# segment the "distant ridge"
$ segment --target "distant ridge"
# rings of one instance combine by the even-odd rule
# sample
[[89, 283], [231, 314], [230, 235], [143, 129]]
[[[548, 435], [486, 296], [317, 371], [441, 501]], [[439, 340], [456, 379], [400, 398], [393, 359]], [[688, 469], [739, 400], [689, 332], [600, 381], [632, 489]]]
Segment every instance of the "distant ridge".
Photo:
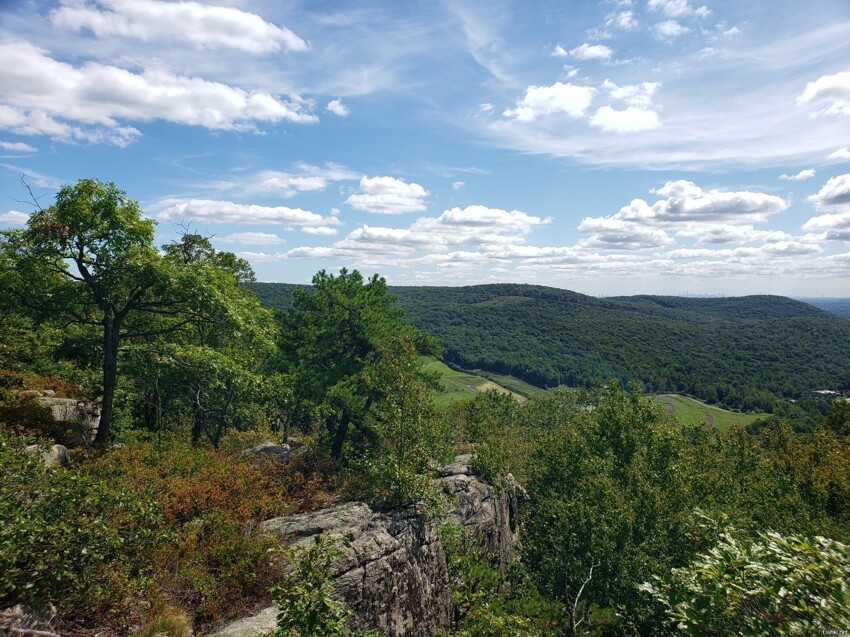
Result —
[[[444, 341], [446, 360], [468, 370], [477, 368], [512, 375], [539, 386], [590, 386], [598, 379], [640, 380], [648, 390], [685, 393], [735, 409], [769, 411], [776, 397], [798, 398], [818, 389], [850, 389], [850, 322], [813, 305], [784, 297], [766, 295], [714, 298], [641, 295], [637, 296], [598, 298], [562, 289], [522, 284], [488, 284], [463, 287], [390, 287], [413, 324]], [[289, 308], [295, 284], [255, 284], [254, 288], [266, 306]]]

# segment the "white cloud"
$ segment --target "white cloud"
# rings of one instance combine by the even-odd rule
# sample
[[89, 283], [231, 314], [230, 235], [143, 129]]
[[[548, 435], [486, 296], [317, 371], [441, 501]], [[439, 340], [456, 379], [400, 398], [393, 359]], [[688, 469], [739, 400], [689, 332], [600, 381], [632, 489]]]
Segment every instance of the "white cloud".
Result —
[[492, 103], [481, 103], [483, 104], [479, 104], [479, 110], [484, 113], [489, 113], [493, 111], [495, 107]]
[[703, 5], [697, 8], [692, 7], [687, 0], [649, 0], [647, 4], [648, 9], [655, 11], [661, 11], [665, 15], [672, 18], [698, 16], [699, 17], [706, 17], [712, 13], [707, 6]]
[[845, 212], [840, 212], [813, 217], [803, 224], [803, 229], [807, 232], [821, 232], [826, 233], [826, 238], [838, 241], [850, 241], [850, 209]]
[[846, 147], [843, 147], [829, 154], [828, 159], [850, 159], [850, 148]]
[[248, 245], [271, 245], [282, 244], [287, 241], [283, 238], [273, 233], [253, 232], [241, 232], [227, 235], [223, 237], [215, 237], [218, 241], [230, 243], [236, 243]]
[[609, 60], [612, 56], [614, 52], [610, 47], [599, 44], [594, 44], [584, 43], [579, 46], [569, 51], [569, 55], [582, 60], [595, 60], [593, 59]]
[[813, 203], [820, 209], [828, 210], [833, 209], [845, 210], [850, 204], [850, 172], [830, 178], [818, 193], [808, 197], [808, 200]]
[[605, 89], [613, 99], [617, 99], [622, 100], [629, 105], [639, 107], [646, 107], [651, 104], [653, 96], [661, 85], [659, 82], [645, 82], [635, 85], [628, 85], [620, 86], [610, 80], [606, 79], [600, 87]]
[[608, 27], [617, 27], [624, 30], [632, 30], [638, 27], [638, 22], [633, 11], [629, 10], [617, 12], [609, 16], [605, 24]]
[[820, 104], [822, 108], [814, 113], [818, 115], [850, 115], [850, 71], [845, 71], [831, 75], [825, 75], [813, 82], [807, 84], [802, 94], [797, 97], [797, 105], [812, 103]]
[[338, 99], [333, 99], [327, 105], [325, 109], [341, 117], [346, 117], [349, 113], [349, 109], [343, 104], [342, 100]]
[[0, 223], [15, 225], [25, 225], [28, 221], [30, 215], [16, 210], [10, 210], [0, 216]]
[[816, 172], [814, 169], [805, 169], [793, 175], [789, 174], [782, 174], [777, 178], [781, 180], [797, 181], [801, 181], [809, 179], [815, 176]]
[[550, 219], [544, 219], [516, 210], [509, 211], [478, 205], [472, 205], [467, 207], [447, 209], [437, 217], [421, 217], [406, 228], [393, 228], [364, 225], [353, 230], [343, 239], [325, 247], [301, 247], [292, 249], [286, 253], [287, 258], [338, 259], [356, 259], [373, 258], [377, 255], [403, 257], [408, 265], [416, 253], [428, 253], [414, 260], [423, 262], [456, 261], [459, 253], [449, 253], [447, 248], [455, 246], [477, 246], [485, 252], [465, 252], [464, 261], [472, 259], [481, 261], [501, 258], [495, 252], [522, 243], [525, 236], [538, 226], [549, 223]]
[[322, 166], [316, 166], [302, 162], [298, 162], [292, 171], [285, 171], [265, 170], [250, 176], [224, 182], [220, 182], [214, 186], [224, 190], [239, 190], [250, 193], [259, 192], [275, 193], [286, 197], [290, 197], [305, 192], [323, 191], [330, 183], [341, 181], [354, 180], [360, 179], [360, 175], [340, 165], [330, 162]]
[[609, 249], [618, 249], [635, 250], [659, 247], [672, 244], [674, 240], [662, 229], [629, 222], [629, 221], [612, 217], [603, 217], [595, 218], [587, 217], [578, 225], [578, 230], [583, 233], [590, 233], [591, 237], [587, 241], [588, 246]]
[[699, 221], [742, 221], [761, 222], [771, 215], [786, 209], [788, 205], [782, 198], [772, 195], [747, 191], [730, 192], [717, 190], [704, 191], [692, 182], [681, 180], [668, 182], [655, 192], [666, 199], [656, 202], [652, 208], [652, 217], [660, 221], [678, 222]]
[[525, 96], [516, 102], [516, 108], [505, 110], [503, 114], [507, 117], [511, 117], [523, 122], [533, 121], [536, 117], [562, 113], [574, 118], [581, 117], [587, 109], [596, 90], [592, 87], [580, 86], [569, 83], [557, 82], [550, 86], [529, 86], [526, 90]]
[[789, 239], [788, 235], [754, 231], [751, 226], [741, 224], [764, 221], [769, 215], [779, 212], [788, 206], [780, 197], [747, 191], [729, 192], [714, 190], [705, 191], [691, 181], [679, 180], [668, 182], [655, 192], [663, 198], [651, 205], [642, 199], [636, 199], [613, 215], [601, 217], [586, 217], [578, 227], [580, 232], [592, 234], [585, 244], [591, 247], [637, 250], [669, 245], [674, 242], [667, 231], [674, 231], [678, 236], [695, 237], [702, 243], [726, 243], [759, 239], [776, 243]]
[[392, 177], [362, 177], [357, 192], [349, 197], [345, 202], [356, 209], [381, 214], [399, 214], [411, 212], [418, 212], [426, 210], [426, 205], [423, 200], [429, 195], [428, 191], [420, 185], [415, 183], [408, 183]]
[[458, 190], [462, 188], [465, 184], [465, 182], [461, 181], [456, 181], [452, 183], [452, 187], [454, 190]]
[[[159, 119], [181, 124], [224, 130], [253, 130], [256, 122], [274, 122], [285, 120], [299, 123], [316, 122], [316, 116], [304, 111], [301, 101], [286, 102], [267, 92], [249, 91], [196, 77], [177, 76], [162, 70], [146, 70], [138, 74], [115, 66], [89, 62], [79, 67], [52, 59], [45, 51], [27, 42], [0, 42], [0, 83], [4, 88], [0, 110], [0, 127], [26, 134], [46, 134], [58, 139], [87, 139], [91, 141], [106, 141], [124, 145], [140, 133], [135, 129], [120, 125], [119, 120], [146, 121]], [[92, 131], [71, 126], [67, 120], [97, 127]]]
[[54, 139], [62, 141], [84, 141], [92, 143], [107, 143], [121, 147], [125, 147], [134, 141], [141, 133], [135, 128], [127, 126], [114, 126], [110, 128], [85, 128], [61, 122], [41, 111], [27, 111], [0, 104], [0, 130], [9, 130], [22, 135], [47, 135]]
[[210, 223], [252, 224], [259, 225], [284, 225], [289, 227], [304, 226], [322, 226], [339, 223], [334, 217], [326, 218], [316, 213], [298, 208], [279, 206], [272, 207], [218, 200], [168, 198], [158, 202], [152, 207], [156, 212], [157, 218], [163, 220], [193, 220]]
[[599, 108], [590, 119], [590, 124], [608, 132], [633, 132], [649, 130], [660, 126], [660, 121], [655, 111], [634, 106], [630, 106], [623, 110], [617, 110], [607, 105]]
[[78, 31], [89, 30], [99, 37], [112, 35], [124, 38], [135, 38], [146, 42], [159, 41], [184, 42], [199, 49], [233, 48], [256, 54], [272, 53], [280, 50], [305, 51], [309, 45], [289, 29], [265, 21], [260, 16], [231, 7], [211, 6], [187, 0], [172, 2], [157, 0], [96, 0], [88, 4], [67, 0], [62, 0], [63, 5], [51, 12], [50, 17], [54, 26]]
[[302, 231], [308, 234], [328, 236], [332, 236], [338, 234], [338, 229], [328, 226], [306, 226], [302, 228]]
[[722, 36], [729, 38], [736, 37], [742, 33], [740, 29], [736, 25], [730, 28], [722, 31]]
[[690, 28], [681, 24], [674, 20], [668, 20], [656, 24], [653, 28], [656, 38], [662, 40], [669, 41], [681, 36], [689, 32]]
[[564, 47], [559, 44], [554, 47], [554, 48], [550, 54], [553, 57], [567, 57], [569, 54], [567, 50], [563, 48]]
[[20, 142], [12, 142], [0, 141], [0, 149], [8, 151], [17, 152], [37, 152], [36, 148], [27, 144]]

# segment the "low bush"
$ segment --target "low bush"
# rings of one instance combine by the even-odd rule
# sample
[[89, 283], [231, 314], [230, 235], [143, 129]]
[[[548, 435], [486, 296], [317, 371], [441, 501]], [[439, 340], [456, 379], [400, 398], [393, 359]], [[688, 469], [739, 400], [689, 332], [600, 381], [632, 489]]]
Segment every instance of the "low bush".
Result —
[[120, 613], [125, 598], [142, 593], [146, 576], [152, 575], [152, 556], [156, 546], [168, 543], [161, 509], [155, 501], [104, 480], [70, 471], [46, 468], [38, 455], [25, 452], [23, 448], [27, 441], [0, 428], [0, 463], [4, 474], [0, 486], [0, 558], [0, 607], [22, 603], [40, 610], [54, 604], [65, 621], [85, 621], [95, 617], [108, 624], [121, 623]]

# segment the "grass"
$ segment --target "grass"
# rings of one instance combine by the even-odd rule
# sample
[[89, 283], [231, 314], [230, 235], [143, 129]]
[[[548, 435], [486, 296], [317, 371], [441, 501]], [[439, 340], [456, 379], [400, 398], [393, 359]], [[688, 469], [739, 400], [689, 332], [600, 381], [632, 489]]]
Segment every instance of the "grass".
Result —
[[526, 398], [522, 393], [506, 388], [503, 384], [476, 374], [452, 369], [440, 361], [429, 357], [421, 357], [420, 361], [423, 371], [430, 373], [436, 373], [439, 377], [441, 388], [433, 393], [435, 404], [439, 407], [451, 404], [458, 401], [471, 399], [477, 394], [490, 390], [496, 391], [512, 395], [520, 402], [525, 402]]
[[530, 398], [536, 395], [545, 394], [548, 390], [528, 383], [518, 378], [512, 376], [494, 373], [488, 371], [475, 369], [469, 372], [487, 379], [509, 390], [526, 398]]
[[748, 425], [755, 420], [769, 415], [760, 413], [745, 413], [735, 412], [709, 405], [693, 398], [675, 394], [664, 394], [655, 396], [656, 402], [675, 414], [682, 423], [706, 423], [714, 426], [721, 431], [726, 431], [734, 424]]

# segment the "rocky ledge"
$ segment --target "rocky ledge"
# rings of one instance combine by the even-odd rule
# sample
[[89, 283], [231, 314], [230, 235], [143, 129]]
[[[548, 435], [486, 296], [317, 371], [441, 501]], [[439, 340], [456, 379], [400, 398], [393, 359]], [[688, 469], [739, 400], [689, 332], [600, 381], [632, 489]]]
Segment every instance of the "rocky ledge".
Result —
[[[518, 540], [517, 507], [525, 492], [509, 475], [503, 488], [497, 489], [471, 473], [469, 455], [457, 456], [453, 463], [439, 469], [436, 484], [444, 493], [444, 518], [426, 521], [412, 509], [384, 512], [374, 510], [362, 502], [350, 502], [312, 513], [273, 519], [263, 523], [262, 528], [289, 543], [304, 544], [320, 533], [347, 538], [350, 544], [335, 565], [335, 591], [354, 612], [349, 624], [349, 629], [377, 629], [389, 637], [429, 637], [449, 623], [451, 615], [451, 599], [445, 555], [438, 531], [440, 522], [449, 521], [472, 528], [502, 569], [506, 569]], [[209, 637], [253, 637], [275, 628], [276, 608], [272, 606], [251, 617], [244, 618], [225, 627]]]

